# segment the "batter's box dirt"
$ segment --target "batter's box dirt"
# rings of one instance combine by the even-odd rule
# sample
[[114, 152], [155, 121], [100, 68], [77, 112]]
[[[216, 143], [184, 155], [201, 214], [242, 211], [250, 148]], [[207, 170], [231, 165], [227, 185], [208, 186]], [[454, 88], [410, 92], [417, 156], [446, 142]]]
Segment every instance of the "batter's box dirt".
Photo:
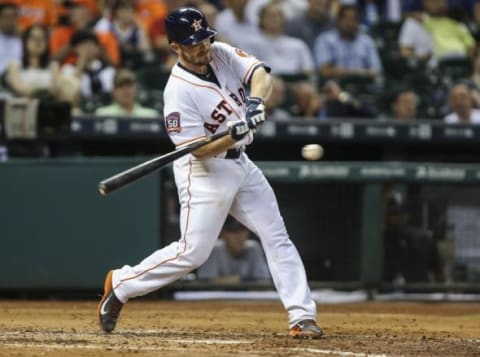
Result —
[[478, 332], [480, 328], [480, 304], [432, 304], [368, 303], [344, 305], [327, 305], [318, 307], [318, 322], [326, 330], [326, 338], [319, 340], [294, 340], [287, 336], [288, 330], [286, 315], [280, 304], [260, 302], [196, 302], [134, 301], [126, 304], [116, 329], [111, 335], [100, 332], [96, 319], [96, 302], [52, 302], [0, 301], [0, 356], [159, 356], [297, 356], [456, 356], [480, 356], [480, 343]]

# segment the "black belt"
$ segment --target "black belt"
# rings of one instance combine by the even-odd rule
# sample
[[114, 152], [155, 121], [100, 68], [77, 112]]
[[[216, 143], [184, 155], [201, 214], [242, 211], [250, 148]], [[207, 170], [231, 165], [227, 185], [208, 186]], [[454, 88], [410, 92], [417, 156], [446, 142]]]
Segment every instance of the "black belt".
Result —
[[238, 159], [243, 151], [236, 149], [230, 149], [226, 151], [225, 159]]

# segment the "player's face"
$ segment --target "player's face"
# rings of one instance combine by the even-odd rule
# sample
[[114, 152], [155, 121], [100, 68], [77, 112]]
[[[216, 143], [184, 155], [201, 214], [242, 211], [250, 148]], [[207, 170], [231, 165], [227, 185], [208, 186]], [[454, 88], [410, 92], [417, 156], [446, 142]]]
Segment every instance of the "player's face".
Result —
[[212, 56], [211, 49], [211, 43], [209, 37], [196, 45], [179, 45], [177, 53], [178, 54], [180, 63], [192, 71], [202, 73], [206, 70], [207, 66], [211, 60]]

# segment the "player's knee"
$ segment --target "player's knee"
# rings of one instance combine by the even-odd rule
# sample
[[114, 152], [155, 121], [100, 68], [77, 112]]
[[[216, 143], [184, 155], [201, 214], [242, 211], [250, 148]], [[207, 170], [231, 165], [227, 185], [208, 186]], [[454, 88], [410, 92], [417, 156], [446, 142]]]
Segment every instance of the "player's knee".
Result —
[[187, 259], [191, 269], [195, 269], [202, 265], [208, 259], [209, 255], [210, 252], [196, 249], [198, 250], [194, 251], [196, 250], [190, 252]]

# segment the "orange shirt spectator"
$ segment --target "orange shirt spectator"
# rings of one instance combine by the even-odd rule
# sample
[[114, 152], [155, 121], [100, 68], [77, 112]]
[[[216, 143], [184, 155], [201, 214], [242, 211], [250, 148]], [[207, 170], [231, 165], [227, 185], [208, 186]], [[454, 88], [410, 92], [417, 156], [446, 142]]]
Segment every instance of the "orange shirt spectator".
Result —
[[[50, 50], [53, 55], [69, 44], [71, 38], [75, 32], [75, 28], [66, 26], [60, 26], [53, 29], [50, 38]], [[114, 35], [108, 32], [97, 32], [96, 35], [101, 45], [102, 45], [106, 52], [108, 59], [116, 66], [120, 64], [120, 53], [118, 43]], [[71, 53], [62, 63], [75, 63], [76, 59], [75, 55]]]
[[136, 12], [137, 18], [140, 23], [147, 33], [149, 33], [152, 24], [155, 20], [159, 18], [164, 19], [167, 15], [167, 8], [163, 0], [136, 0]]
[[[82, 5], [88, 9], [90, 13], [93, 18], [98, 18], [100, 15], [100, 11], [96, 0], [69, 0], [70, 3], [74, 3], [77, 4]], [[66, 6], [65, 5], [63, 0], [53, 0], [56, 4], [57, 24], [58, 22], [58, 18], [61, 16], [67, 16], [68, 14], [68, 7]]]
[[38, 24], [47, 27], [54, 25], [56, 22], [57, 17], [55, 0], [0, 0], [0, 3], [12, 3], [17, 5], [19, 9], [19, 16], [18, 18], [19, 26], [22, 31], [34, 24]]
[[[84, 30], [90, 28], [92, 24], [93, 17], [88, 8], [82, 1], [75, 1], [66, 8], [67, 11], [65, 15], [66, 19], [66, 24], [62, 24], [54, 27], [51, 32], [49, 45], [52, 58], [62, 63], [73, 63], [77, 60], [70, 46], [70, 40], [74, 33], [80, 30]], [[97, 32], [96, 35], [104, 51], [102, 54], [103, 58], [113, 65], [118, 65], [120, 62], [120, 50], [115, 36], [110, 32]]]

